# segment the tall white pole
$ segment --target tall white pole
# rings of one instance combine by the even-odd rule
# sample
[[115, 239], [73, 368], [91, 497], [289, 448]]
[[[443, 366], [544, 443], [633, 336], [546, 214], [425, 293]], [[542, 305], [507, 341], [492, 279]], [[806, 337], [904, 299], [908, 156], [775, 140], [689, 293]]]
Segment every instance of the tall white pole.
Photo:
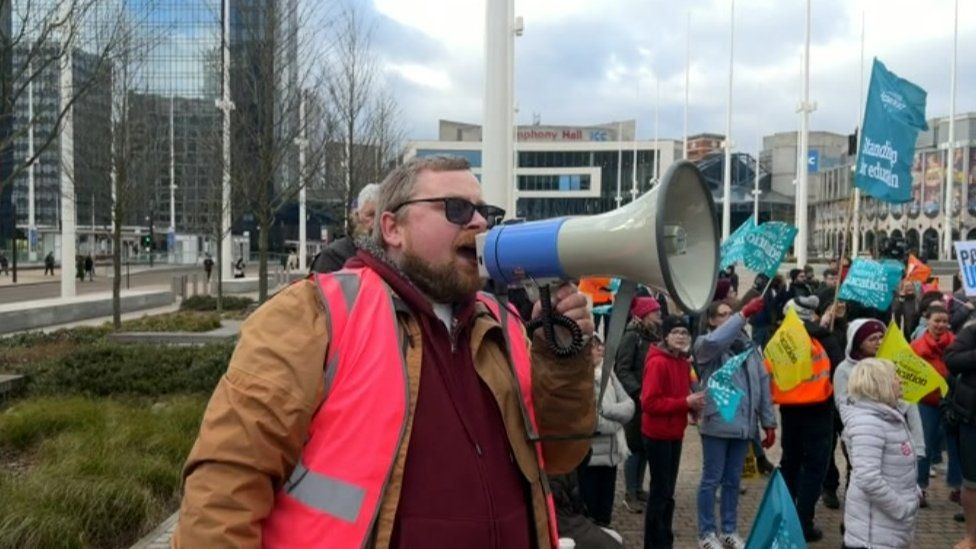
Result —
[[74, 179], [73, 106], [67, 107], [72, 100], [73, 86], [73, 49], [72, 39], [74, 22], [70, 7], [71, 2], [62, 2], [60, 17], [62, 22], [61, 43], [63, 54], [61, 59], [59, 75], [59, 91], [60, 107], [64, 109], [59, 144], [61, 165], [60, 178], [61, 208], [61, 298], [67, 298], [76, 296], [75, 264], [76, 260], [76, 203]]
[[687, 15], [686, 48], [685, 94], [683, 124], [684, 127], [683, 132], [684, 137], [683, 142], [683, 159], [688, 160], [688, 122], [690, 83], [690, 57], [691, 38], [690, 27], [690, 10]]
[[[852, 257], [858, 257], [860, 250], [860, 218], [861, 196], [860, 189], [854, 187], [853, 223], [852, 246]], [[865, 33], [865, 18], [863, 10], [862, 13], [862, 22], [859, 83], [858, 108], [858, 113], [857, 126], [859, 129], [862, 124], [864, 93], [864, 55]], [[856, 166], [856, 154], [855, 161], [851, 168], [851, 186], [853, 187], [854, 170]], [[859, 139], [855, 145], [856, 149], [859, 148]], [[860, 137], [860, 128], [858, 131], [858, 137]]]
[[35, 207], [35, 182], [34, 163], [33, 158], [35, 153], [34, 134], [34, 114], [33, 83], [34, 79], [33, 74], [33, 64], [29, 62], [28, 73], [30, 79], [28, 83], [28, 148], [27, 157], [32, 160], [30, 164], [27, 168], [28, 188], [28, 220], [29, 242], [29, 261], [37, 261], [37, 248], [34, 243], [37, 238], [36, 218]]
[[[175, 96], [171, 94], [169, 140], [169, 175], [170, 183], [169, 187], [170, 193], [170, 218], [169, 233], [175, 234], [175, 192], [176, 188], [175, 179]], [[168, 250], [172, 257], [174, 250]]]
[[298, 267], [300, 272], [305, 272], [307, 268], [307, 193], [306, 152], [308, 143], [307, 136], [306, 103], [305, 93], [303, 92], [300, 100], [299, 111], [299, 116], [301, 128], [301, 136], [297, 141], [299, 148], [299, 182], [300, 186], [299, 195], [299, 234]]
[[722, 215], [722, 239], [726, 240], [730, 236], [731, 213], [731, 149], [733, 145], [731, 133], [732, 117], [732, 104], [734, 45], [734, 0], [730, 0], [730, 31], [729, 50], [730, 54], [729, 71], [729, 80], [727, 106], [726, 134], [724, 144], [723, 194]]
[[808, 214], [807, 208], [808, 196], [808, 165], [809, 115], [811, 108], [809, 97], [809, 77], [811, 6], [810, 0], [806, 0], [806, 25], [803, 85], [803, 97], [801, 121], [799, 181], [798, 180], [796, 201], [798, 226], [798, 230], [794, 247], [796, 253], [797, 265], [800, 269], [807, 264]]
[[[638, 152], [637, 129], [637, 125], [638, 123], [636, 114], [635, 113], [634, 128], [634, 133], [632, 142], [633, 154], [632, 176], [631, 197], [631, 201], [636, 200], [638, 193], [637, 164]], [[640, 91], [639, 82], [638, 80], [637, 89], [637, 104], [640, 105]]]
[[943, 226], [942, 260], [950, 260], [952, 251], [952, 213], [954, 165], [955, 127], [957, 49], [958, 27], [958, 0], [954, 4], [954, 28], [950, 77], [950, 94], [949, 127], [947, 158], [945, 206], [945, 222]]
[[623, 152], [623, 145], [622, 124], [618, 122], [617, 138], [618, 150], [618, 163], [617, 170], [616, 193], [615, 200], [617, 209], [621, 206], [622, 200], [621, 192], [622, 188]]
[[487, 0], [485, 16], [485, 78], [483, 120], [482, 166], [482, 187], [483, 199], [488, 203], [507, 208], [506, 216], [513, 217], [515, 213], [509, 206], [514, 191], [513, 166], [513, 79], [514, 19], [514, 0]]
[[656, 79], [656, 93], [654, 115], [654, 149], [655, 153], [654, 172], [654, 176], [655, 185], [660, 181], [660, 161], [661, 157], [660, 153], [659, 134], [659, 122], [660, 100], [660, 79]]
[[755, 173], [753, 194], [754, 200], [754, 219], [756, 224], [759, 224], [759, 201], [760, 191], [759, 187], [760, 181], [760, 158], [761, 146], [755, 158]]
[[229, 0], [222, 0], [223, 19], [222, 40], [222, 97], [217, 102], [217, 106], [222, 112], [222, 184], [221, 217], [221, 278], [226, 281], [231, 279], [232, 275], [231, 270], [233, 258], [231, 231], [232, 221], [231, 188], [231, 112], [234, 108], [230, 93], [229, 69], [230, 59], [229, 43], [230, 35], [230, 25]]

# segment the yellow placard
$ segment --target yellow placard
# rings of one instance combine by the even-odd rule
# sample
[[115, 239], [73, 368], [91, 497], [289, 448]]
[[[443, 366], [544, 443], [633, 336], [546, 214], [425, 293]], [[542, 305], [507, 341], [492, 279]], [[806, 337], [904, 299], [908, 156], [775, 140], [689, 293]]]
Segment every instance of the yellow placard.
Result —
[[912, 403], [917, 403], [926, 395], [936, 389], [940, 390], [943, 396], [948, 392], [948, 386], [944, 377], [926, 361], [917, 355], [906, 340], [898, 326], [892, 321], [889, 325], [876, 357], [890, 360], [895, 364], [897, 373], [902, 383], [903, 400]]
[[787, 312], [781, 325], [769, 341], [764, 351], [764, 355], [769, 365], [775, 383], [781, 391], [789, 391], [812, 376], [811, 340], [802, 322], [792, 307]]

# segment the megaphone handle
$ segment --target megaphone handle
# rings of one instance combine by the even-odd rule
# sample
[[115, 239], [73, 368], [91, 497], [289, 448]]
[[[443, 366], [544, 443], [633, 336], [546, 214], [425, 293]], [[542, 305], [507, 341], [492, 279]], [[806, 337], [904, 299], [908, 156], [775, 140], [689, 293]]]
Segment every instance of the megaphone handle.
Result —
[[[540, 285], [540, 294], [541, 314], [539, 318], [533, 320], [526, 324], [526, 328], [529, 334], [541, 327], [551, 350], [560, 358], [564, 358], [576, 355], [583, 349], [584, 345], [583, 333], [578, 324], [565, 315], [557, 314], [553, 311], [549, 284]], [[561, 345], [556, 336], [555, 326], [560, 326], [568, 330], [572, 336], [569, 345]]]

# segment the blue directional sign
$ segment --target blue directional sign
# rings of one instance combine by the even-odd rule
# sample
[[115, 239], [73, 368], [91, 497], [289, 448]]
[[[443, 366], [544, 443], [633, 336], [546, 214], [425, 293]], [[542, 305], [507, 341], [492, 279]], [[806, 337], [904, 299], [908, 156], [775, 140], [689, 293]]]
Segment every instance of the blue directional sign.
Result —
[[819, 169], [819, 151], [811, 148], [808, 152], [808, 173], [817, 173]]

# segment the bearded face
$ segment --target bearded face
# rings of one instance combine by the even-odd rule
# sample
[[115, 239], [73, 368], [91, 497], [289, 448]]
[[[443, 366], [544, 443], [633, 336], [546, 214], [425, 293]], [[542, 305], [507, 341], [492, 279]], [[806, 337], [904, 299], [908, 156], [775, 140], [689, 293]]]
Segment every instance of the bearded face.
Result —
[[459, 235], [454, 246], [454, 256], [443, 262], [431, 263], [416, 252], [411, 242], [405, 249], [400, 267], [417, 287], [435, 302], [444, 303], [454, 303], [469, 297], [478, 291], [483, 286], [479, 276], [474, 245], [474, 233], [467, 232]]

